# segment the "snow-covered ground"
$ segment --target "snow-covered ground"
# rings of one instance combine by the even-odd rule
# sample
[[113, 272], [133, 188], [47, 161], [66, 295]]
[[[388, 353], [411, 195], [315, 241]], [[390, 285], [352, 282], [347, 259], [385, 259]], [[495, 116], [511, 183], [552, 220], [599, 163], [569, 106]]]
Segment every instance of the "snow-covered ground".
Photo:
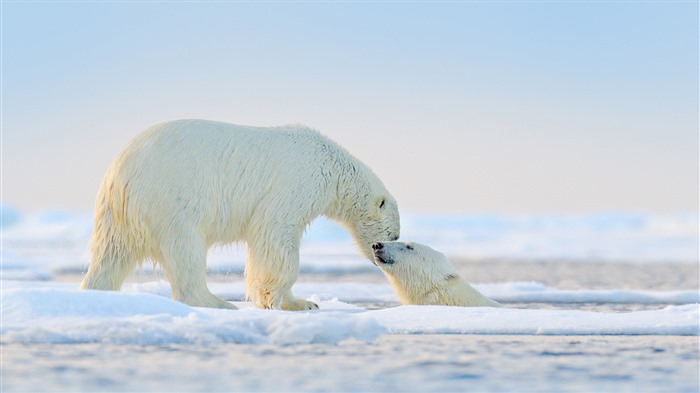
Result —
[[[152, 345], [179, 343], [210, 344], [216, 343], [335, 344], [348, 338], [371, 342], [383, 334], [481, 334], [528, 335], [699, 335], [699, 304], [668, 306], [655, 310], [620, 313], [611, 313], [574, 310], [542, 310], [503, 308], [481, 308], [406, 306], [370, 310], [327, 296], [312, 295], [307, 298], [319, 303], [321, 310], [301, 313], [260, 310], [247, 303], [237, 302], [238, 311], [193, 308], [160, 295], [169, 293], [167, 283], [132, 285], [122, 292], [80, 291], [67, 285], [30, 285], [20, 282], [5, 282], [2, 294], [3, 325], [2, 338], [4, 343], [110, 343]], [[617, 299], [614, 292], [574, 295], [567, 292], [563, 296], [568, 301], [612, 298], [618, 301], [698, 303], [698, 291], [628, 293], [623, 299]], [[349, 299], [357, 299], [356, 284], [346, 287], [335, 285], [300, 285], [298, 293], [322, 293], [335, 292]], [[510, 299], [527, 299], [529, 290], [495, 288], [493, 292], [485, 289], [484, 294], [507, 293]], [[563, 300], [556, 290], [538, 289], [545, 294], [536, 301]], [[387, 287], [375, 286], [379, 298], [391, 297]], [[365, 289], [362, 299], [371, 298], [370, 290]]]

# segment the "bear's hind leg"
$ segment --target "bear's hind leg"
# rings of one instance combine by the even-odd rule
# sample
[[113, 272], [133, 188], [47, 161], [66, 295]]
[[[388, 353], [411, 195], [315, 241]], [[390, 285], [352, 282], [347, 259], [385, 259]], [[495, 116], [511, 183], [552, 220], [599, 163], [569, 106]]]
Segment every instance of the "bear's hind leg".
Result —
[[247, 297], [259, 308], [272, 309], [280, 309], [290, 311], [297, 311], [318, 309], [318, 305], [312, 302], [296, 298], [292, 295], [291, 288], [299, 275], [299, 262], [298, 247], [289, 250], [281, 249], [261, 249], [258, 245], [249, 243], [247, 245], [247, 258], [245, 270], [246, 290]]
[[232, 309], [237, 309], [237, 307], [211, 293], [206, 285], [206, 248], [200, 236], [193, 234], [184, 238], [174, 239], [161, 245], [161, 251], [162, 257], [159, 261], [164, 270], [170, 284], [172, 299], [196, 307], [202, 307]]

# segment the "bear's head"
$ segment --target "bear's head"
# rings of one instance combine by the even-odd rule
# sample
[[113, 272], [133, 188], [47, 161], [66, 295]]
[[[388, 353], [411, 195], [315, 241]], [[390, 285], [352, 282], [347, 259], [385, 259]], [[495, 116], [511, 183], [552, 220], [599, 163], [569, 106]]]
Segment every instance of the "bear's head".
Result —
[[362, 254], [369, 260], [373, 260], [372, 244], [381, 241], [394, 241], [398, 239], [400, 235], [400, 220], [397, 203], [394, 199], [387, 191], [383, 193], [370, 194], [363, 200], [357, 201], [357, 205], [353, 208], [352, 219], [348, 224], [349, 229], [352, 234], [356, 244]]
[[397, 202], [374, 173], [361, 162], [354, 160], [347, 167], [346, 172], [339, 182], [337, 201], [325, 214], [329, 217], [341, 223], [351, 234], [360, 252], [369, 260], [373, 260], [372, 244], [381, 241], [396, 241], [400, 235], [400, 220]]

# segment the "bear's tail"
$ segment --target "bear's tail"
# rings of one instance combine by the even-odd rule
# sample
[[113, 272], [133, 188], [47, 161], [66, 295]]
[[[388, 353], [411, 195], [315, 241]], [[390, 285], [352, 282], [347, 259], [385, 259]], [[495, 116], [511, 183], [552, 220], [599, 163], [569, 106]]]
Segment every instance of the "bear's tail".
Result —
[[79, 288], [84, 289], [111, 290], [119, 290], [122, 283], [133, 269], [136, 263], [135, 244], [125, 222], [126, 189], [116, 193], [111, 183], [107, 188], [104, 182], [98, 193], [98, 201], [96, 205], [94, 226], [90, 241], [91, 245], [89, 268]]

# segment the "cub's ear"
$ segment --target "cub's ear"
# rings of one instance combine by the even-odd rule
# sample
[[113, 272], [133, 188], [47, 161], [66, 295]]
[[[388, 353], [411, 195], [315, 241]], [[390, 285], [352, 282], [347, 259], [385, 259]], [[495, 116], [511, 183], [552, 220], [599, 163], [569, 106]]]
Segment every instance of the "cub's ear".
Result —
[[378, 197], [376, 200], [376, 206], [380, 209], [384, 207], [386, 203], [386, 198], [382, 197]]

